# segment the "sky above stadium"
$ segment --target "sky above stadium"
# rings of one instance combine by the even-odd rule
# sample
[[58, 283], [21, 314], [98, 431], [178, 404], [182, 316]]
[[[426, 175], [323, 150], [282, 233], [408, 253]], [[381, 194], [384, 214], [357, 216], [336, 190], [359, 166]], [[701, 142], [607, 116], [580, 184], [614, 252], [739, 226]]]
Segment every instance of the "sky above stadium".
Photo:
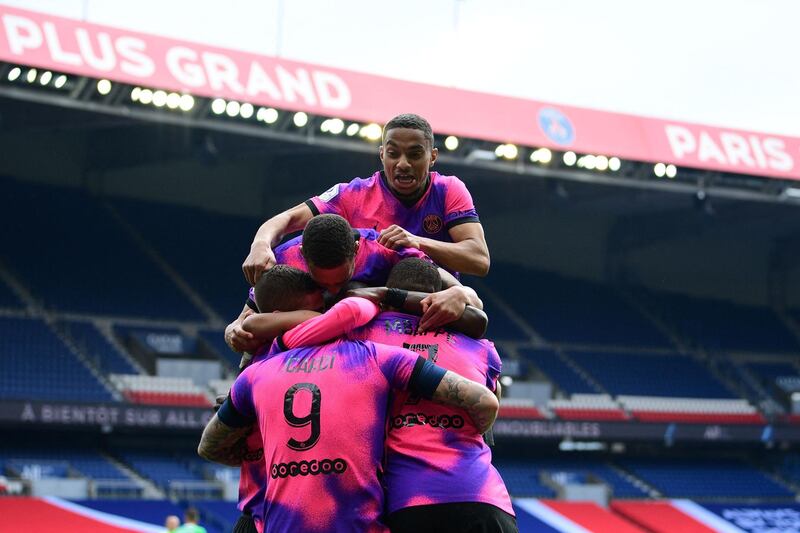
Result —
[[800, 18], [800, 4], [795, 0], [675, 0], [658, 2], [571, 0], [553, 2], [518, 0], [409, 0], [393, 4], [363, 0], [320, 1], [312, 0], [240, 0], [223, 4], [214, 0], [141, 0], [137, 2], [112, 2], [101, 0], [0, 0], [3, 4], [106, 25], [262, 54], [408, 80], [577, 106], [800, 137], [800, 71], [793, 67], [793, 51], [800, 49], [800, 35], [793, 27]]

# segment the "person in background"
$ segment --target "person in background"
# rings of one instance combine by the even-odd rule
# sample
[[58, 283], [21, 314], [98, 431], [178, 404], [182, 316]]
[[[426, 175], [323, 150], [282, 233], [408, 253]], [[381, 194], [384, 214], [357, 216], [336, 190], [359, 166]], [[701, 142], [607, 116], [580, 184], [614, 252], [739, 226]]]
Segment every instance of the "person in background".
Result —
[[198, 524], [199, 520], [199, 512], [194, 507], [188, 507], [184, 513], [184, 524], [175, 530], [175, 533], [207, 533], [206, 529]]
[[165, 526], [167, 533], [171, 533], [175, 532], [180, 525], [180, 520], [178, 516], [174, 515], [170, 515], [166, 517]]

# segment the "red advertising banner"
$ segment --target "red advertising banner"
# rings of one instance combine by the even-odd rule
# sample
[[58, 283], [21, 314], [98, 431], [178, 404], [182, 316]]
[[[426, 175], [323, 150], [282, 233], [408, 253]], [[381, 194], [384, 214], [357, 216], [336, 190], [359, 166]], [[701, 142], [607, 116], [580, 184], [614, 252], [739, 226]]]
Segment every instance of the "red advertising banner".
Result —
[[657, 162], [788, 179], [800, 179], [800, 138], [795, 138], [580, 108], [399, 80], [209, 46], [0, 6], [0, 60], [70, 73], [210, 97], [219, 97], [358, 121], [382, 123], [400, 112], [415, 112], [426, 117], [437, 132], [487, 140], [595, 154], [613, 155], [634, 160]]

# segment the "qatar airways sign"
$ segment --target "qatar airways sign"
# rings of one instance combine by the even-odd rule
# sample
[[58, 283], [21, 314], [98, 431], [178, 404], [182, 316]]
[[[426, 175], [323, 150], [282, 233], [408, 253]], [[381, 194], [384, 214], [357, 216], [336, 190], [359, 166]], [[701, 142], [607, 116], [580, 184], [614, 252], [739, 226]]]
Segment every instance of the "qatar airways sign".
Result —
[[1, 7], [3, 39], [0, 45], [0, 52], [5, 60], [23, 63], [95, 77], [104, 77], [128, 83], [154, 86], [209, 96], [214, 95], [291, 108], [314, 109], [318, 112], [333, 112], [345, 109], [350, 105], [351, 97], [346, 83], [336, 73], [320, 68], [302, 66], [289, 62], [279, 62], [271, 58], [240, 53], [231, 53], [201, 45], [181, 43], [168, 39], [79, 23], [71, 20]]
[[0, 5], [0, 60], [76, 74], [209, 97], [218, 97], [365, 122], [383, 123], [399, 112], [415, 112], [426, 117], [437, 132], [486, 140], [594, 154], [613, 155], [634, 160], [655, 162], [788, 179], [800, 179], [800, 139], [713, 127], [561, 105], [407, 81], [296, 62], [97, 25]]

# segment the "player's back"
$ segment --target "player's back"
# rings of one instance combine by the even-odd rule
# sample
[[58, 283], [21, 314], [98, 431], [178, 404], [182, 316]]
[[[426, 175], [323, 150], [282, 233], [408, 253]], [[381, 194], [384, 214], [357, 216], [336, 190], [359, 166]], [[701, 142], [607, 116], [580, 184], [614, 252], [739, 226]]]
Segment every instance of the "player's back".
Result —
[[378, 521], [383, 509], [383, 491], [377, 476], [383, 452], [384, 425], [391, 386], [405, 388], [418, 358], [407, 352], [367, 342], [338, 341], [324, 346], [296, 349], [278, 354], [247, 369], [232, 391], [232, 399], [238, 408], [255, 412], [264, 441], [264, 455], [268, 478], [264, 515], [264, 532], [382, 532], [387, 530]]
[[[499, 474], [491, 463], [491, 452], [464, 412], [406, 393], [395, 394], [390, 411], [389, 431], [386, 440], [387, 455], [386, 460], [387, 509], [390, 513], [409, 506], [458, 502], [479, 502], [491, 504], [510, 514], [514, 514], [506, 488]], [[396, 312], [383, 312], [367, 325], [352, 332], [351, 338], [363, 339], [406, 348], [419, 353], [433, 363], [493, 389], [500, 372], [500, 360], [492, 343], [485, 340], [478, 341], [462, 334], [441, 329], [417, 335], [419, 317]]]

